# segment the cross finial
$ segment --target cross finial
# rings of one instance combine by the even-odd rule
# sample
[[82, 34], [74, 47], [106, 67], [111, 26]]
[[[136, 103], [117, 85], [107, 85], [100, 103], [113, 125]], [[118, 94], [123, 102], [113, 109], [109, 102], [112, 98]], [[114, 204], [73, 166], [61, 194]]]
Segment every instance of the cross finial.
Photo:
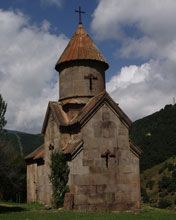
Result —
[[81, 8], [80, 5], [78, 10], [75, 10], [75, 12], [79, 13], [79, 24], [82, 24], [82, 14], [86, 14], [85, 13], [84, 11], [81, 11]]

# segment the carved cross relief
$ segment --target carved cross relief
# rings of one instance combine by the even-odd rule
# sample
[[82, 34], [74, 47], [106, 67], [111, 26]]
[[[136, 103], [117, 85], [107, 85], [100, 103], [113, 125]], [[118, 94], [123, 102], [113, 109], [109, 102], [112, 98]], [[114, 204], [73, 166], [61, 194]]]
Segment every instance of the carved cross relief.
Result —
[[84, 79], [88, 79], [89, 81], [89, 89], [92, 90], [93, 89], [92, 84], [93, 86], [93, 80], [97, 80], [99, 79], [92, 74], [90, 74], [86, 76], [85, 75]]
[[115, 158], [115, 154], [111, 153], [109, 149], [107, 150], [102, 154], [101, 155], [102, 158], [105, 158], [106, 166], [108, 169], [109, 163], [110, 158]]
[[117, 131], [116, 124], [110, 119], [110, 115], [109, 112], [103, 112], [102, 115], [102, 120], [95, 123], [94, 126], [94, 133], [95, 137], [111, 138], [115, 138], [116, 136]]

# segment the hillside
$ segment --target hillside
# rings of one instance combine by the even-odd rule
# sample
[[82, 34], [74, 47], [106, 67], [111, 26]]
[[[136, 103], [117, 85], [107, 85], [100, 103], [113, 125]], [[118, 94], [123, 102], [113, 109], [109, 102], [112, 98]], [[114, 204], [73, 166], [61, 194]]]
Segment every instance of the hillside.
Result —
[[143, 152], [140, 163], [141, 163], [141, 170], [144, 170], [162, 162], [174, 155], [176, 155], [176, 105], [166, 105], [164, 108], [157, 112], [134, 122], [131, 128], [130, 133], [131, 139], [139, 146], [140, 146]]
[[32, 152], [34, 150], [43, 143], [43, 138], [41, 134], [30, 134], [16, 131], [6, 130], [6, 140], [10, 142], [13, 147], [19, 152], [21, 152], [21, 154], [25, 156]]
[[161, 208], [171, 207], [175, 207], [176, 205], [176, 157], [172, 157], [170, 158], [164, 162], [144, 171], [141, 175], [141, 184], [143, 201], [149, 203], [153, 206]]

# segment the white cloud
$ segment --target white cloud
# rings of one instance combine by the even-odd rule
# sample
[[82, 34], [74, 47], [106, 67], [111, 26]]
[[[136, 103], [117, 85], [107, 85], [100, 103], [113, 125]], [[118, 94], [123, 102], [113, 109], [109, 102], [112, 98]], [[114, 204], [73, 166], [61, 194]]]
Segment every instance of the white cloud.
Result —
[[133, 39], [128, 39], [124, 42], [122, 48], [118, 51], [117, 49], [117, 54], [119, 53], [120, 56], [124, 58], [134, 57], [137, 58], [141, 58], [145, 59], [149, 57], [155, 57], [159, 54], [158, 53], [159, 48], [156, 41], [145, 36], [139, 39], [137, 39], [131, 38]]
[[93, 15], [92, 28], [97, 37], [102, 40], [112, 39], [119, 42], [121, 46], [117, 48], [114, 48], [117, 60], [119, 57], [123, 58], [138, 59], [142, 64], [142, 60], [146, 60], [144, 64], [140, 66], [136, 66], [136, 65], [123, 67], [107, 84], [107, 88], [117, 102], [119, 102], [128, 114], [134, 119], [147, 115], [163, 107], [164, 105], [172, 102], [172, 97], [176, 96], [176, 88], [175, 84], [176, 80], [176, 66], [175, 62], [176, 58], [176, 1], [174, 0], [123, 0], [124, 1], [118, 0], [99, 0], [99, 3]]
[[[173, 54], [175, 59], [175, 53], [171, 52], [176, 45], [176, 12], [176, 0], [139, 0], [122, 0], [110, 0], [108, 1], [104, 0], [100, 0], [98, 5], [93, 15], [92, 28], [99, 39], [103, 40], [108, 39], [115, 39], [121, 42], [122, 46], [118, 53], [121, 57], [127, 58], [129, 57], [146, 58], [151, 59], [151, 57], [163, 58], [173, 56]], [[131, 31], [125, 31], [130, 28], [131, 28]], [[135, 37], [135, 32], [138, 33]]]
[[120, 30], [125, 31], [121, 29], [125, 26], [135, 26], [142, 32], [147, 34], [151, 34], [159, 38], [161, 33], [163, 38], [168, 39], [172, 35], [176, 33], [175, 13], [176, 7], [176, 0], [147, 0], [149, 1], [143, 0], [122, 0], [124, 1], [118, 0], [99, 0], [99, 3], [93, 15], [93, 19], [92, 26], [93, 30], [102, 38], [113, 38], [111, 37], [117, 38]]
[[124, 111], [134, 120], [145, 116], [157, 111], [167, 104], [172, 102], [172, 98], [176, 95], [176, 88], [175, 84], [176, 80], [176, 74], [173, 74], [172, 63], [159, 62], [151, 60], [151, 61], [140, 66], [134, 66], [136, 65], [131, 66], [123, 67], [120, 72], [115, 75], [111, 79], [107, 84], [107, 90]]
[[120, 73], [119, 74], [112, 77], [109, 83], [107, 83], [107, 88], [110, 93], [111, 93], [116, 90], [120, 88], [120, 89], [124, 89], [131, 85], [131, 84], [135, 84], [143, 82], [147, 77], [150, 71], [150, 65], [147, 63], [139, 67], [135, 65], [132, 65], [128, 67], [124, 67], [122, 68]]
[[51, 5], [55, 6], [54, 5], [58, 7], [61, 7], [62, 5], [63, 0], [40, 0], [41, 4], [44, 6], [53, 6]]
[[23, 130], [29, 132], [39, 132], [44, 118], [48, 100], [58, 100], [58, 83], [56, 82], [58, 79], [58, 74], [54, 69], [55, 64], [59, 56], [67, 44], [68, 40], [64, 35], [57, 36], [49, 33], [49, 23], [45, 20], [41, 26], [31, 26], [27, 18], [20, 12], [16, 13], [11, 11], [4, 11], [0, 10], [0, 67], [0, 92], [8, 105], [6, 116], [8, 122], [7, 124], [7, 128], [19, 130]]

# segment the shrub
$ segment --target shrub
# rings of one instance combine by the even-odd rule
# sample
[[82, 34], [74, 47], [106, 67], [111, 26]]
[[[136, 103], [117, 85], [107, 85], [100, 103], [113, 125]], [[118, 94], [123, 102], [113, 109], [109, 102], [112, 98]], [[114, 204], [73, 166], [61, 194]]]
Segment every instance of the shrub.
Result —
[[144, 203], [148, 203], [150, 198], [149, 197], [146, 191], [146, 189], [142, 188], [141, 189], [141, 193], [142, 199]]
[[168, 200], [164, 199], [160, 199], [158, 203], [158, 208], [166, 208], [171, 206], [172, 204], [172, 202]]
[[167, 167], [167, 163], [166, 163], [159, 169], [158, 173], [161, 174]]
[[172, 173], [172, 178], [176, 178], [176, 168], [175, 168]]
[[171, 182], [171, 178], [166, 176], [163, 176], [161, 180], [159, 182], [159, 189], [167, 189], [169, 185]]
[[59, 152], [53, 152], [51, 156], [51, 173], [50, 180], [52, 184], [53, 192], [53, 206], [56, 208], [60, 207], [63, 205], [65, 193], [68, 191], [67, 181], [68, 183], [69, 168], [67, 164], [67, 160], [65, 155]]
[[174, 164], [170, 163], [168, 163], [167, 167], [169, 171], [175, 170], [173, 169], [175, 168]]
[[157, 203], [157, 198], [153, 198], [151, 197], [149, 201], [150, 203], [150, 205], [155, 206], [155, 203]]
[[146, 187], [150, 189], [151, 191], [153, 188], [153, 186], [155, 182], [154, 180], [150, 180], [146, 183]]
[[164, 197], [169, 194], [168, 193], [167, 191], [163, 191], [159, 193], [159, 197], [163, 198]]
[[172, 178], [170, 182], [170, 183], [167, 188], [168, 192], [176, 192], [176, 178]]

